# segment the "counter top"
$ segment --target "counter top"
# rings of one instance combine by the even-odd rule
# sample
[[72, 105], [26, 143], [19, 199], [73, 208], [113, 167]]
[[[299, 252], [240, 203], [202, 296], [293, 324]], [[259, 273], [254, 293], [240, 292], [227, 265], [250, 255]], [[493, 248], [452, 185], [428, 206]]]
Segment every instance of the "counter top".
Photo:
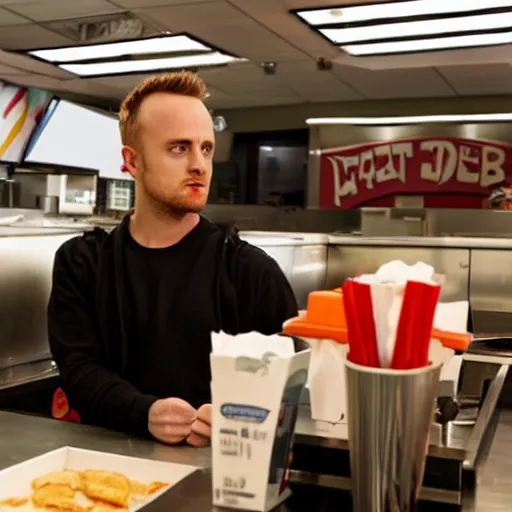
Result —
[[[136, 439], [122, 434], [93, 427], [63, 423], [49, 419], [0, 411], [0, 470], [4, 468], [63, 446], [70, 446], [156, 460], [194, 465], [201, 467], [209, 467], [211, 463], [210, 450], [187, 447], [172, 447], [145, 440]], [[465, 496], [464, 511], [490, 512], [504, 512], [509, 510], [512, 499], [512, 487], [509, 482], [512, 472], [512, 458], [509, 454], [512, 443], [512, 410], [504, 410], [500, 415], [495, 437], [488, 456], [480, 467], [479, 482], [474, 496]], [[290, 504], [290, 512], [298, 509]]]
[[297, 246], [327, 244], [329, 238], [327, 234], [317, 233], [285, 232], [257, 231], [240, 231], [239, 235], [244, 240], [260, 247], [289, 246]]
[[425, 247], [483, 249], [512, 249], [512, 238], [454, 237], [406, 237], [402, 236], [390, 237], [370, 237], [350, 235], [331, 235], [327, 236], [329, 245], [370, 246], [395, 247]]

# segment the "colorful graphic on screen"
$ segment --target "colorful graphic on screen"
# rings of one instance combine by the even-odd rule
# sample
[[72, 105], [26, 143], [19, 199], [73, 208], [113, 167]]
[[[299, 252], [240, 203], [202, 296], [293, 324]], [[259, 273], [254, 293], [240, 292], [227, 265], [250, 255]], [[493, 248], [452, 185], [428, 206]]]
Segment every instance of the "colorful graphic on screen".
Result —
[[29, 141], [35, 128], [41, 120], [48, 105], [52, 98], [51, 93], [35, 88], [26, 88], [5, 83], [0, 81], [0, 160], [12, 162], [20, 162], [25, 148]]

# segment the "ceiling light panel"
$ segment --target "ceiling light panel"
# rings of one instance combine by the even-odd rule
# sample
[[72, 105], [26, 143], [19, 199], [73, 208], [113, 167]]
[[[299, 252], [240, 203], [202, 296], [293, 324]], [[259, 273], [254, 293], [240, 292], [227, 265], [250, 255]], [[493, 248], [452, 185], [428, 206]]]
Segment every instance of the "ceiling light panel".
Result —
[[327, 8], [292, 11], [316, 31], [351, 55], [362, 56], [407, 53], [416, 53], [508, 44], [512, 44], [512, 2], [508, 0], [408, 0], [367, 5], [344, 6]]
[[355, 56], [362, 56], [379, 55], [403, 53], [413, 53], [429, 51], [465, 48], [512, 44], [512, 32], [506, 32], [502, 33], [493, 33], [463, 36], [432, 38], [404, 41], [395, 41], [379, 43], [358, 44], [341, 46], [348, 53]]
[[211, 49], [200, 42], [196, 41], [185, 35], [177, 35], [175, 36], [161, 37], [131, 41], [91, 45], [52, 49], [36, 50], [28, 52], [31, 55], [40, 59], [53, 63], [76, 62], [91, 60], [113, 58], [131, 55], [137, 55], [192, 51], [210, 51]]
[[414, 0], [410, 1], [390, 2], [370, 5], [294, 11], [297, 15], [309, 24], [314, 26], [345, 23], [349, 23], [388, 19], [405, 18], [417, 16], [427, 16], [432, 15], [437, 16], [446, 14], [471, 13], [475, 11], [505, 8], [511, 8], [511, 0]]
[[174, 69], [214, 66], [224, 65], [245, 60], [218, 52], [212, 52], [198, 55], [177, 57], [158, 58], [143, 60], [131, 60], [95, 63], [76, 63], [60, 64], [59, 67], [74, 74], [85, 77], [115, 75]]
[[395, 39], [399, 38], [437, 35], [464, 32], [480, 31], [501, 29], [508, 30], [512, 27], [512, 12], [510, 13], [500, 13], [439, 19], [382, 24], [377, 26], [373, 25], [344, 28], [323, 28], [318, 30], [335, 44], [343, 44], [380, 39]]
[[83, 77], [107, 76], [180, 69], [219, 66], [247, 60], [226, 53], [218, 49], [209, 46], [185, 34], [166, 35], [136, 40], [59, 48], [31, 50], [23, 53], [27, 54], [35, 58], [49, 62], [67, 71]]

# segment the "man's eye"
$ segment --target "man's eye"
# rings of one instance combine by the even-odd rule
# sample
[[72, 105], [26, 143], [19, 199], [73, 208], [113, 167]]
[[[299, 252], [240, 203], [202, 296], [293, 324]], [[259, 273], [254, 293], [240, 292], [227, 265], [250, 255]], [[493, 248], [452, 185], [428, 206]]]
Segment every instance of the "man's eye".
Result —
[[177, 145], [179, 146], [175, 146], [170, 150], [174, 153], [181, 154], [186, 152], [187, 151], [187, 147], [184, 145]]
[[207, 146], [203, 147], [203, 152], [205, 155], [209, 155], [213, 150], [214, 149], [210, 146]]

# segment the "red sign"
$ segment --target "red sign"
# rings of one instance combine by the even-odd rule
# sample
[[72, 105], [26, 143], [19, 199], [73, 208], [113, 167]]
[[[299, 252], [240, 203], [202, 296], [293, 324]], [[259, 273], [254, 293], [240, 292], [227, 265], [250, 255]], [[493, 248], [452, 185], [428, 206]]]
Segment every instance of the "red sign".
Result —
[[512, 145], [501, 143], [446, 137], [396, 139], [386, 142], [372, 143], [322, 150], [321, 154], [319, 206], [325, 208], [349, 209], [386, 196], [416, 194], [466, 194], [488, 196], [491, 190], [504, 181], [512, 172]]

